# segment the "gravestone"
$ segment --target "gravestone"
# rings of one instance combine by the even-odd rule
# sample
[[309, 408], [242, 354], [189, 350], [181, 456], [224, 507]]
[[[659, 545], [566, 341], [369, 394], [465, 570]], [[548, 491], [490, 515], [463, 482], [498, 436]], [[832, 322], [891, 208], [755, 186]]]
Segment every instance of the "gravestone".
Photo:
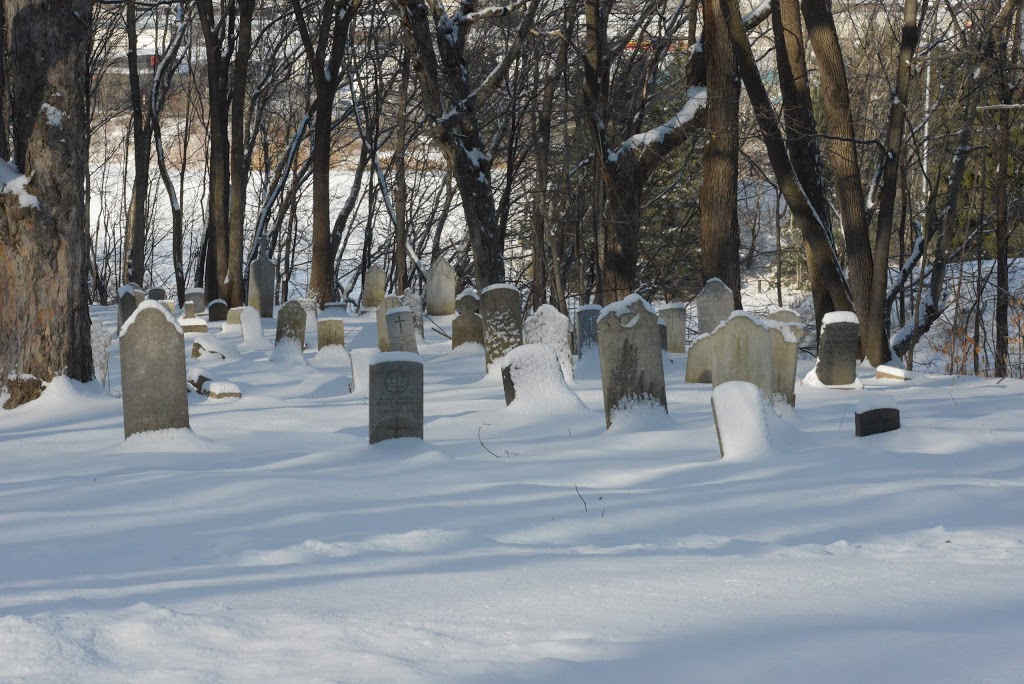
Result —
[[251, 306], [247, 306], [242, 308], [240, 316], [240, 325], [242, 334], [243, 342], [248, 348], [261, 348], [271, 346], [269, 342], [265, 339], [263, 331], [262, 318], [258, 310]]
[[639, 295], [631, 294], [624, 299], [603, 308], [597, 320], [599, 350], [606, 423], [606, 427], [611, 427], [616, 413], [627, 411], [638, 405], [660, 405], [667, 414], [667, 403], [662, 355], [656, 314], [652, 307]]
[[826, 386], [841, 386], [852, 385], [857, 381], [856, 366], [858, 357], [859, 327], [857, 316], [851, 312], [830, 312], [823, 317], [815, 372], [819, 381]]
[[531, 344], [527, 343], [512, 350], [502, 358], [502, 378], [506, 405], [512, 405], [514, 401], [523, 410], [550, 415], [555, 412], [587, 410], [585, 405], [567, 384], [561, 364], [553, 349], [548, 344]]
[[713, 336], [706, 334], [696, 337], [688, 348], [685, 377], [685, 382], [708, 384], [712, 383], [712, 376], [714, 343]]
[[732, 381], [718, 385], [713, 391], [711, 399], [714, 421], [722, 458], [733, 460], [752, 460], [772, 449], [771, 431], [770, 427], [772, 418], [762, 391], [753, 384], [740, 381]]
[[409, 308], [413, 316], [415, 330], [421, 338], [425, 338], [424, 331], [424, 311], [422, 298], [408, 287], [400, 297], [403, 305]]
[[150, 288], [147, 293], [146, 298], [152, 300], [161, 301], [167, 299], [166, 292], [163, 288]]
[[189, 300], [186, 300], [183, 305], [183, 312], [182, 317], [187, 319], [188, 318], [194, 318], [196, 315], [196, 310], [195, 303]]
[[765, 319], [798, 326], [802, 331], [803, 325], [803, 320], [801, 315], [792, 309], [786, 308], [774, 310]]
[[571, 381], [573, 377], [573, 369], [569, 319], [553, 306], [548, 304], [544, 304], [538, 308], [536, 312], [527, 318], [523, 325], [523, 338], [525, 344], [546, 344], [554, 350], [566, 381]]
[[305, 311], [307, 315], [306, 330], [312, 330], [317, 328], [317, 323], [319, 308], [318, 304], [315, 300], [307, 298], [296, 299]]
[[862, 402], [855, 408], [855, 436], [862, 437], [896, 430], [901, 427], [899, 409], [891, 406], [877, 405], [873, 402]]
[[338, 318], [343, 317], [347, 310], [347, 306], [345, 302], [330, 302], [325, 304], [323, 309], [325, 318]]
[[468, 312], [480, 314], [480, 298], [474, 287], [467, 287], [456, 298], [456, 309], [458, 313], [463, 314]]
[[119, 330], [135, 311], [138, 305], [138, 302], [135, 296], [135, 290], [130, 286], [125, 285], [118, 289], [118, 328]]
[[912, 380], [914, 376], [913, 372], [905, 369], [887, 365], [879, 365], [876, 369], [875, 379], [887, 380], [908, 381]]
[[671, 353], [684, 353], [686, 349], [686, 313], [685, 304], [679, 303], [670, 303], [659, 309], [658, 314], [665, 324], [667, 335], [667, 351]]
[[427, 276], [426, 291], [426, 307], [428, 315], [452, 315], [455, 311], [456, 272], [447, 260], [441, 258], [432, 264]]
[[194, 301], [188, 300], [184, 301], [184, 312], [179, 321], [179, 323], [184, 333], [204, 333], [208, 332], [208, 325], [203, 319], [196, 316]]
[[415, 354], [399, 352], [380, 353], [369, 367], [369, 443], [374, 444], [387, 439], [409, 437], [422, 439], [424, 423], [423, 370], [422, 360]]
[[208, 304], [208, 320], [211, 322], [222, 321], [226, 321], [228, 310], [229, 308], [226, 302], [222, 299], [216, 299]]
[[799, 351], [799, 341], [802, 334], [802, 325], [791, 322], [784, 323], [775, 320], [766, 322], [771, 326], [771, 341], [772, 393], [782, 395], [790, 406], [795, 406], [795, 391], [797, 363]]
[[106, 329], [102, 321], [91, 318], [90, 337], [94, 368], [96, 378], [103, 386], [107, 388], [109, 356], [109, 348], [112, 343], [112, 336]]
[[249, 278], [248, 305], [258, 311], [262, 318], [273, 318], [275, 279], [275, 264], [261, 249], [257, 257], [250, 262]]
[[582, 358], [588, 350], [597, 350], [598, 345], [597, 320], [602, 310], [601, 306], [594, 304], [580, 306], [576, 312], [576, 355]]
[[234, 383], [223, 381], [211, 381], [206, 383], [203, 389], [206, 395], [211, 399], [242, 398], [241, 389]]
[[733, 381], [747, 382], [756, 386], [768, 397], [772, 396], [773, 384], [772, 349], [771, 329], [758, 319], [743, 311], [734, 311], [724, 325], [717, 329], [711, 337], [713, 342], [712, 361], [712, 383], [714, 387]]
[[344, 319], [339, 316], [328, 315], [317, 320], [318, 350], [327, 346], [336, 345], [344, 346], [345, 341], [344, 328]]
[[300, 349], [305, 347], [305, 337], [307, 321], [307, 315], [300, 302], [296, 300], [289, 300], [279, 309], [275, 338], [275, 346], [279, 345], [282, 339], [291, 339], [299, 345]]
[[456, 299], [457, 316], [452, 323], [452, 349], [466, 343], [475, 343], [483, 345], [483, 321], [479, 314], [480, 306], [479, 297], [474, 288], [466, 288]]
[[243, 307], [233, 307], [228, 310], [225, 323], [228, 325], [240, 325], [242, 319], [240, 318]]
[[184, 341], [183, 334], [177, 322], [159, 302], [144, 302], [125, 323], [121, 331], [120, 356], [125, 438], [140, 432], [189, 427], [189, 419], [186, 380], [185, 359], [182, 352]]
[[711, 333], [718, 325], [726, 320], [734, 309], [733, 292], [724, 282], [717, 278], [713, 278], [708, 280], [704, 287], [694, 301], [698, 319], [698, 334]]
[[395, 307], [402, 306], [401, 299], [396, 295], [392, 294], [388, 294], [377, 304], [376, 319], [378, 343], [378, 347], [381, 352], [385, 352], [389, 351], [389, 341], [386, 320], [386, 314], [388, 310]]
[[659, 339], [660, 347], [663, 352], [668, 352], [668, 330], [666, 322], [659, 318], [657, 322], [659, 330]]
[[374, 265], [367, 270], [364, 276], [364, 280], [362, 296], [362, 305], [364, 309], [367, 309], [379, 307], [385, 297], [386, 275], [384, 271], [378, 266]]
[[488, 370], [493, 362], [523, 343], [522, 328], [522, 313], [520, 307], [520, 295], [517, 289], [511, 285], [502, 283], [489, 286], [482, 291], [480, 300], [485, 352], [485, 362]]
[[133, 289], [133, 294], [137, 304], [141, 304], [142, 302], [146, 300], [146, 292], [138, 288]]
[[199, 287], [186, 288], [184, 299], [193, 303], [196, 312], [200, 312], [204, 311], [206, 307], [205, 300], [205, 292], [203, 288]]
[[415, 324], [413, 314], [410, 308], [405, 306], [391, 307], [386, 314], [386, 323], [388, 335], [388, 350], [394, 352], [418, 353]]
[[160, 302], [172, 315], [177, 313], [177, 305], [175, 300], [169, 299], [162, 300], [154, 300]]

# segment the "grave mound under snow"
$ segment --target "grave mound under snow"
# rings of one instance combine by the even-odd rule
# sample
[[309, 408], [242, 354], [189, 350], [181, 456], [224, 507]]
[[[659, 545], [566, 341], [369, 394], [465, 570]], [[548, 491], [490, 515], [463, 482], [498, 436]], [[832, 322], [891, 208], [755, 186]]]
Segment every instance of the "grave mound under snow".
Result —
[[564, 379], [562, 367], [554, 350], [546, 344], [526, 344], [513, 349], [493, 366], [501, 369], [509, 368], [515, 388], [516, 399], [509, 406], [522, 411], [551, 413], [558, 412], [587, 410], [581, 399], [569, 388]]
[[233, 344], [210, 333], [200, 333], [192, 340], [193, 344], [199, 344], [206, 352], [200, 358], [204, 360], [209, 360], [208, 357], [214, 354], [220, 354], [226, 360], [236, 360], [240, 358], [240, 354], [238, 348]]
[[342, 368], [351, 366], [351, 358], [349, 353], [343, 345], [327, 345], [320, 349], [309, 363], [312, 366], [322, 368]]
[[297, 341], [286, 337], [279, 340], [274, 350], [270, 355], [269, 360], [278, 363], [296, 365], [306, 365], [306, 361], [303, 353], [301, 344]]

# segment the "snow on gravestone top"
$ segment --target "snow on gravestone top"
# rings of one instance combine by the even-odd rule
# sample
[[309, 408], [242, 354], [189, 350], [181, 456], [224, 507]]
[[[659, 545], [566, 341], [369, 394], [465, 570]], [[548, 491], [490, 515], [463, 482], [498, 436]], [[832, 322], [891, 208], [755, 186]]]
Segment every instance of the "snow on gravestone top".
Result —
[[514, 398], [509, 405], [532, 412], [547, 412], [569, 410], [586, 410], [585, 405], [575, 393], [566, 384], [560, 360], [549, 345], [541, 343], [521, 345], [513, 349], [496, 364], [502, 368], [503, 376], [506, 368], [513, 386]]
[[849, 311], [834, 311], [824, 315], [822, 319], [822, 326], [823, 328], [831, 324], [842, 323], [851, 323], [859, 326], [859, 320], [855, 312]]
[[[657, 313], [653, 306], [646, 301], [640, 294], [633, 293], [621, 300], [608, 305], [602, 308], [597, 320], [598, 324], [609, 315], [613, 315], [620, 317], [633, 313], [634, 305], [639, 302], [645, 309], [657, 318]], [[639, 313], [630, 321], [620, 326], [627, 328], [633, 327], [639, 318]]]
[[[785, 342], [790, 343], [799, 343], [799, 338], [795, 333], [791, 324], [769, 319], [761, 319], [745, 311], [737, 310], [731, 313], [728, 319], [719, 324], [712, 333], [713, 334], [726, 325], [731, 319], [743, 317], [747, 319], [766, 330], [778, 330], [782, 335]], [[694, 340], [699, 339], [702, 335]]]
[[566, 382], [573, 378], [572, 353], [570, 348], [569, 319], [550, 304], [544, 304], [537, 309], [535, 313], [527, 318], [523, 325], [524, 343], [529, 344], [545, 344], [551, 347], [556, 354]]
[[183, 334], [178, 319], [173, 316], [161, 302], [154, 300], [143, 300], [136, 308], [132, 314], [122, 325], [119, 332], [119, 336], [123, 337], [134, 322], [143, 311], [151, 309], [155, 309], [160, 311], [167, 321], [171, 323], [179, 334]]
[[485, 287], [480, 293], [481, 298], [485, 294], [489, 292], [494, 290], [505, 289], [509, 289], [514, 290], [518, 295], [519, 293], [518, 289], [514, 285], [506, 283], [498, 283]]
[[373, 357], [368, 360], [368, 366], [370, 366], [382, 363], [401, 361], [402, 362], [411, 362], [423, 364], [423, 359], [418, 353], [408, 352], [377, 352]]

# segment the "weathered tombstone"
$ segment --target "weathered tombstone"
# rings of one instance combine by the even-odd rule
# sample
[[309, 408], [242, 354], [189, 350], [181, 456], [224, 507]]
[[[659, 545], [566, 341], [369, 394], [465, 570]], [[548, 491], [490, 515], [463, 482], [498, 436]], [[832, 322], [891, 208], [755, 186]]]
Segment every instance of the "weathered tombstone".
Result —
[[432, 263], [427, 275], [426, 292], [426, 307], [428, 315], [452, 315], [455, 311], [456, 272], [447, 260], [441, 258]]
[[319, 305], [314, 299], [306, 298], [299, 298], [295, 300], [298, 301], [306, 312], [307, 316], [306, 330], [315, 329], [319, 311]]
[[424, 423], [423, 374], [422, 360], [415, 354], [398, 352], [380, 353], [369, 367], [369, 443], [374, 444], [387, 439], [409, 437], [422, 439]]
[[289, 300], [279, 309], [275, 338], [275, 346], [280, 344], [281, 340], [286, 338], [294, 341], [299, 345], [300, 349], [305, 347], [305, 337], [307, 321], [307, 315], [300, 302], [295, 300]]
[[585, 405], [566, 383], [564, 373], [560, 361], [552, 348], [546, 344], [531, 344], [527, 343], [512, 350], [502, 358], [502, 376], [506, 405], [518, 401], [518, 406], [530, 411], [548, 413], [567, 410], [585, 410]]
[[173, 315], [177, 313], [177, 305], [175, 300], [169, 299], [165, 299], [163, 300], [157, 300]]
[[776, 324], [769, 322], [773, 324], [770, 335], [772, 376], [772, 392], [783, 396], [790, 406], [795, 406], [795, 394], [796, 374], [799, 349], [799, 341], [802, 328], [792, 324]]
[[486, 287], [481, 294], [481, 315], [483, 322], [485, 360], [488, 370], [493, 362], [523, 343], [522, 328], [522, 313], [520, 307], [520, 295], [517, 289], [511, 285], [502, 283]]
[[454, 349], [463, 344], [472, 343], [483, 345], [483, 321], [479, 314], [472, 311], [467, 312], [460, 312], [452, 322], [452, 348]]
[[663, 352], [668, 352], [668, 330], [666, 322], [659, 318], [658, 323], [659, 341], [660, 347]]
[[206, 395], [211, 399], [242, 398], [241, 389], [234, 383], [223, 381], [211, 381], [206, 383], [203, 389]]
[[141, 304], [142, 302], [146, 300], [146, 291], [144, 291], [139, 288], [136, 288], [132, 291], [137, 304]]
[[150, 288], [147, 293], [146, 298], [152, 300], [161, 301], [167, 299], [166, 292], [163, 288]]
[[374, 265], [367, 269], [364, 278], [362, 297], [362, 305], [364, 309], [367, 309], [379, 307], [385, 297], [386, 275], [384, 271], [378, 266]]
[[261, 249], [257, 257], [250, 262], [248, 300], [248, 305], [257, 310], [264, 319], [273, 317], [275, 274], [275, 266], [273, 262]]
[[709, 333], [696, 337], [689, 347], [687, 354], [685, 378], [685, 382], [707, 384], [712, 383], [712, 377], [714, 342], [713, 338]]
[[90, 331], [91, 341], [91, 345], [95, 375], [102, 385], [106, 387], [108, 379], [109, 349], [112, 343], [112, 336], [106, 329], [102, 321], [95, 319], [91, 319], [91, 327]]
[[409, 288], [400, 296], [403, 305], [409, 308], [413, 316], [415, 329], [421, 338], [425, 338], [424, 331], [424, 315], [423, 302], [421, 297]]
[[135, 291], [131, 286], [127, 285], [118, 289], [118, 330], [128, 320], [135, 311], [138, 305], [138, 302], [135, 296]]
[[396, 295], [390, 294], [385, 296], [377, 303], [376, 319], [378, 342], [378, 347], [381, 352], [385, 352], [389, 351], [389, 344], [387, 327], [386, 322], [386, 313], [391, 308], [402, 306], [401, 299]]
[[195, 307], [195, 311], [200, 312], [204, 311], [206, 307], [205, 300], [205, 292], [203, 288], [199, 287], [186, 288], [184, 299], [193, 303]]
[[325, 304], [323, 309], [325, 318], [338, 318], [343, 317], [347, 310], [347, 306], [345, 302], [330, 302]]
[[228, 325], [240, 325], [242, 319], [240, 318], [243, 307], [233, 307], [228, 310], [225, 323]]
[[459, 314], [472, 313], [480, 314], [480, 298], [474, 287], [466, 287], [456, 298], [456, 309]]
[[913, 372], [908, 370], [888, 365], [879, 365], [876, 369], [875, 379], [887, 380], [908, 381], [912, 380], [914, 376]]
[[582, 358], [588, 350], [596, 350], [598, 345], [597, 320], [602, 310], [601, 306], [594, 304], [580, 306], [576, 312], [576, 355]]
[[415, 324], [413, 314], [410, 308], [405, 306], [391, 307], [386, 314], [386, 324], [388, 335], [388, 351], [418, 353]]
[[204, 333], [208, 332], [208, 326], [206, 321], [196, 316], [194, 301], [186, 300], [184, 303], [184, 312], [179, 321], [179, 323], [184, 333]]
[[735, 460], [749, 460], [764, 454], [772, 448], [770, 425], [770, 418], [764, 396], [759, 388], [750, 383], [739, 381], [731, 381], [717, 386], [713, 391], [711, 400], [716, 431], [720, 448], [720, 457]]
[[208, 304], [208, 320], [211, 322], [226, 321], [228, 310], [229, 308], [226, 302], [222, 299], [216, 299]]
[[718, 328], [712, 336], [712, 383], [714, 387], [733, 381], [740, 381], [753, 384], [763, 391], [767, 397], [771, 397], [773, 389], [772, 347], [771, 330], [764, 322], [743, 311], [734, 311], [725, 323]]
[[336, 345], [344, 346], [345, 341], [344, 326], [344, 319], [338, 316], [328, 314], [317, 320], [317, 328], [318, 350], [327, 346]]
[[731, 290], [724, 282], [717, 278], [713, 278], [708, 280], [704, 287], [694, 301], [698, 318], [698, 334], [711, 333], [721, 323], [728, 319], [734, 308], [733, 294]]
[[792, 309], [786, 308], [781, 308], [770, 313], [765, 319], [798, 326], [802, 329], [803, 325], [803, 320], [801, 315]]
[[830, 312], [823, 317], [816, 365], [814, 371], [821, 383], [828, 386], [852, 386], [857, 381], [856, 370], [859, 341], [859, 324], [856, 314], [849, 312]]
[[182, 332], [177, 322], [159, 302], [144, 302], [125, 323], [121, 330], [120, 355], [125, 438], [140, 432], [189, 427], [185, 361], [182, 351], [184, 340]]
[[573, 380], [573, 369], [571, 343], [569, 328], [569, 319], [554, 307], [548, 304], [544, 304], [538, 308], [536, 312], [527, 318], [523, 325], [523, 338], [525, 344], [545, 344], [553, 349], [557, 357], [566, 381]]
[[599, 350], [606, 423], [610, 428], [617, 412], [628, 411], [638, 405], [660, 405], [667, 414], [667, 403], [662, 355], [660, 345], [656, 312], [640, 295], [632, 294], [624, 299], [603, 308], [597, 320]]
[[671, 353], [684, 353], [686, 349], [686, 313], [685, 304], [679, 303], [669, 303], [658, 310], [658, 316], [665, 323], [667, 335], [667, 350]]
[[196, 310], [195, 303], [189, 300], [186, 300], [183, 305], [183, 311], [182, 318], [194, 318], [196, 315]]
[[882, 400], [873, 399], [860, 402], [855, 409], [855, 436], [863, 437], [895, 430], [901, 427], [899, 409]]

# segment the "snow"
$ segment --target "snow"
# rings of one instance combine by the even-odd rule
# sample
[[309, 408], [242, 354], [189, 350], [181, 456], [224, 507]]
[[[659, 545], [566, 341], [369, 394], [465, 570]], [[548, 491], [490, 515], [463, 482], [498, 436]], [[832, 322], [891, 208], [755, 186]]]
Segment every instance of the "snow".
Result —
[[[627, 296], [621, 300], [608, 305], [602, 308], [597, 320], [599, 322], [608, 316], [613, 315], [619, 317], [630, 315], [634, 304], [638, 302], [650, 313], [657, 316], [656, 310], [639, 294], [634, 293]], [[636, 317], [633, 320], [622, 327], [632, 327], [636, 322]]]
[[20, 173], [12, 162], [0, 159], [0, 192], [14, 195], [18, 198], [19, 204], [22, 208], [40, 208], [39, 199], [27, 191], [27, 185], [30, 181], [30, 178]]
[[758, 387], [751, 383], [739, 381], [729, 381], [721, 384], [714, 388], [712, 394], [712, 401], [723, 458], [733, 461], [750, 461], [766, 455], [772, 450], [771, 430], [765, 399]]
[[569, 387], [563, 374], [563, 367], [559, 357], [550, 345], [541, 343], [528, 343], [513, 349], [493, 365], [498, 368], [509, 368], [517, 396], [510, 406], [525, 412], [537, 412], [547, 415], [586, 410], [586, 406]]
[[409, 362], [422, 364], [423, 360], [420, 354], [412, 352], [404, 352], [392, 351], [378, 353], [372, 360], [369, 365], [374, 365], [391, 362]]
[[901, 368], [891, 365], [881, 365], [876, 368], [876, 373], [904, 380], [910, 380], [914, 378], [914, 373], [903, 368]]
[[288, 365], [298, 365], [302, 366], [306, 365], [301, 344], [297, 340], [283, 336], [277, 343], [269, 358], [273, 362]]
[[[346, 393], [351, 370], [270, 363], [267, 350], [244, 351], [235, 361], [218, 361], [211, 376], [242, 388], [242, 401], [212, 401], [190, 394], [191, 429], [122, 436], [118, 341], [111, 346], [110, 390], [56, 378], [40, 399], [0, 416], [0, 680], [38, 682], [211, 681], [534, 682], [861, 682], [881, 679], [901, 682], [1022, 681], [1024, 624], [1019, 595], [1024, 579], [1024, 381], [917, 374], [912, 383], [875, 382], [871, 369], [859, 368], [863, 394], [800, 386], [795, 409], [778, 418], [766, 411], [773, 447], [746, 458], [719, 457], [708, 385], [686, 385], [681, 368], [666, 369], [668, 412], [605, 431], [599, 379], [576, 379], [575, 393], [586, 408], [552, 415], [505, 406], [500, 384], [484, 374], [483, 349], [472, 344], [452, 352], [449, 341], [430, 329], [423, 345], [425, 438], [368, 446], [366, 396]], [[863, 395], [887, 396], [900, 407], [902, 429], [863, 440], [854, 437], [854, 406]], [[373, 313], [345, 320], [352, 357], [376, 354]], [[95, 306], [90, 314], [114, 329], [117, 308]], [[189, 369], [212, 367], [211, 361], [187, 358]]]
[[707, 104], [707, 89], [703, 87], [689, 87], [687, 94], [687, 100], [683, 107], [665, 123], [650, 130], [636, 134], [625, 140], [616, 154], [620, 154], [625, 150], [634, 147], [642, 148], [652, 144], [663, 142], [665, 138], [691, 121]]
[[238, 386], [234, 383], [223, 381], [212, 381], [205, 384], [204, 388], [207, 394], [216, 394], [220, 395], [231, 394], [240, 394], [241, 392]]
[[883, 392], [874, 391], [865, 394], [855, 406], [855, 413], [863, 413], [869, 411], [880, 409], [899, 408], [893, 397], [889, 396]]
[[822, 326], [823, 328], [831, 324], [848, 323], [859, 325], [859, 320], [855, 312], [849, 311], [832, 311], [834, 312], [826, 313], [822, 318]]
[[504, 289], [508, 289], [515, 290], [518, 294], [518, 289], [514, 285], [506, 283], [496, 283], [486, 287], [479, 293], [481, 297], [488, 292], [494, 290]]
[[144, 300], [137, 305], [135, 310], [129, 318], [125, 320], [119, 332], [119, 336], [123, 336], [127, 334], [128, 330], [138, 317], [142, 311], [153, 309], [162, 313], [167, 321], [171, 323], [179, 334], [183, 334], [181, 326], [178, 320], [161, 302], [154, 300]]
[[66, 114], [61, 110], [45, 102], [40, 106], [46, 117], [48, 125], [58, 128], [62, 128], [63, 124], [63, 118]]
[[205, 294], [204, 288], [200, 287], [190, 287], [185, 290], [185, 295], [196, 294]]

